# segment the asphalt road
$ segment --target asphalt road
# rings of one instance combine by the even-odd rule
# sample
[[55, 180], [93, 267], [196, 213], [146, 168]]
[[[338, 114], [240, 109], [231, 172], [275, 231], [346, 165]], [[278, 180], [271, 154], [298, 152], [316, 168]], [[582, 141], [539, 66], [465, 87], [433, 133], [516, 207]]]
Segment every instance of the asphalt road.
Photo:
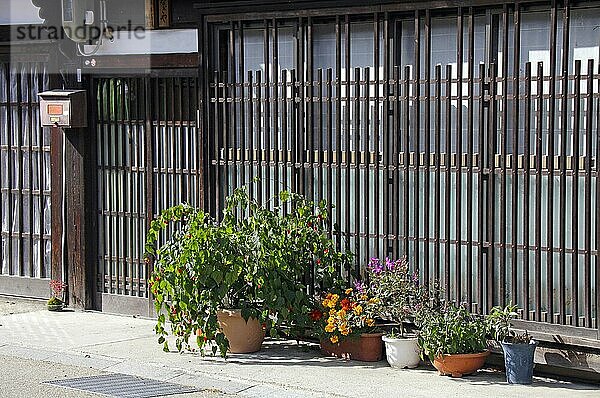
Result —
[[[6, 398], [96, 398], [102, 395], [84, 392], [46, 384], [42, 384], [42, 382], [78, 377], [93, 376], [103, 374], [103, 372], [86, 368], [62, 365], [41, 361], [28, 360], [0, 355], [0, 397]], [[226, 395], [213, 391], [204, 391], [195, 393], [167, 396], [173, 398], [222, 398]]]

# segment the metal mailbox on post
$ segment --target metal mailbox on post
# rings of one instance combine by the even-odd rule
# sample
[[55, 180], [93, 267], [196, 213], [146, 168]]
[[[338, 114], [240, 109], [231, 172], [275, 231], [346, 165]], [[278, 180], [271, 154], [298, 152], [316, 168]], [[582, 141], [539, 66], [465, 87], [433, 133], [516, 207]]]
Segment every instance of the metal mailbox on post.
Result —
[[82, 128], [87, 127], [87, 105], [86, 92], [83, 90], [53, 90], [44, 92], [38, 94], [40, 98], [41, 118], [41, 125], [44, 127], [52, 127], [56, 126], [64, 128]]

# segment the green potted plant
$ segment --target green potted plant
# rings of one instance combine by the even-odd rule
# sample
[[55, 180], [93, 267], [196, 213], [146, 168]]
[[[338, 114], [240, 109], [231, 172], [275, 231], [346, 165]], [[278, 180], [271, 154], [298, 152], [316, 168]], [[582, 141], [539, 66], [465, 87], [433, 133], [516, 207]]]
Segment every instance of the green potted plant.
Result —
[[517, 317], [517, 305], [510, 304], [504, 308], [500, 307], [494, 307], [486, 319], [488, 323], [488, 334], [495, 340], [501, 344], [503, 350], [506, 370], [507, 383], [512, 384], [531, 384], [532, 382], [534, 363], [534, 355], [538, 343], [525, 331], [520, 335], [510, 328], [511, 324], [511, 320]]
[[[276, 202], [273, 211], [249, 198], [245, 187], [236, 190], [227, 200], [222, 220], [218, 221], [201, 210], [185, 205], [176, 206], [162, 212], [159, 218], [153, 221], [147, 237], [147, 259], [155, 259], [155, 270], [150, 279], [151, 291], [154, 297], [158, 321], [155, 329], [165, 350], [169, 349], [166, 339], [168, 322], [178, 350], [191, 349], [189, 339], [194, 336], [201, 353], [210, 345], [214, 355], [218, 351], [224, 357], [228, 350], [233, 353], [250, 352], [259, 350], [266, 330], [273, 336], [285, 325], [293, 335], [308, 326], [312, 299], [303, 280], [309, 270], [318, 285], [326, 285], [335, 280], [335, 271], [345, 260], [345, 255], [336, 251], [326, 232], [327, 214], [323, 203], [316, 207], [301, 197], [284, 191], [271, 200]], [[162, 236], [160, 248], [157, 244], [159, 237], [169, 225], [173, 226], [171, 235]], [[283, 212], [283, 205], [290, 207], [288, 213]]]
[[475, 372], [482, 367], [489, 353], [486, 336], [487, 326], [485, 319], [471, 313], [461, 306], [457, 306], [452, 303], [448, 303], [439, 311], [424, 312], [419, 320], [420, 328], [418, 335], [418, 341], [422, 351], [422, 355], [427, 356], [441, 375], [450, 375], [454, 377], [461, 377]]
[[66, 284], [59, 280], [50, 280], [49, 284], [51, 291], [51, 296], [47, 303], [47, 309], [54, 312], [58, 311], [62, 311], [64, 307], [63, 294], [66, 288]]
[[318, 307], [311, 312], [311, 317], [315, 324], [315, 329], [320, 338], [321, 351], [326, 355], [368, 362], [380, 361], [382, 357], [382, 343], [381, 338], [383, 334], [378, 332], [373, 315], [378, 299], [369, 296], [359, 286], [356, 290], [351, 288], [340, 291], [326, 293]]
[[399, 333], [395, 329], [381, 337], [385, 344], [386, 359], [392, 368], [416, 368], [420, 361], [418, 342], [416, 335], [407, 333], [404, 326], [406, 321], [413, 321], [418, 311], [423, 311], [430, 301], [427, 289], [419, 283], [418, 273], [410, 272], [408, 261], [404, 258], [394, 261], [387, 258], [383, 261], [377, 258], [371, 258], [368, 268], [370, 279], [369, 293], [378, 299], [375, 311], [378, 317], [398, 324]]

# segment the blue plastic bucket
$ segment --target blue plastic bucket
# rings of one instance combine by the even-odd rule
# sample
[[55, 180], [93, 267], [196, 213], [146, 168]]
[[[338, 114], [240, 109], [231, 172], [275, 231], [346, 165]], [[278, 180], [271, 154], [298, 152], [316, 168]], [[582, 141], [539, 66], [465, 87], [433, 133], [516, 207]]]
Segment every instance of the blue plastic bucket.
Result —
[[529, 344], [518, 344], [502, 342], [501, 344], [504, 352], [507, 382], [511, 384], [531, 384], [533, 375], [534, 357], [535, 350], [538, 344], [536, 341], [532, 340]]

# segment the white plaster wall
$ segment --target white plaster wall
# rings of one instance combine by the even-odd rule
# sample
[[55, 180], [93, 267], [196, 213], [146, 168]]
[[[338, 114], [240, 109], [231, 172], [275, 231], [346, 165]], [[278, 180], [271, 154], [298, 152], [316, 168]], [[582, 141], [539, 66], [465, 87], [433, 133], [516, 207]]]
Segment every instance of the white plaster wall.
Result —
[[0, 0], [0, 25], [34, 24], [39, 24], [43, 22], [38, 15], [39, 8], [34, 6], [29, 0]]
[[[197, 29], [175, 30], [148, 30], [144, 31], [140, 29], [137, 31], [128, 31], [114, 32], [114, 42], [105, 39], [103, 43], [96, 55], [148, 54], [185, 53], [194, 53], [198, 51]], [[86, 52], [91, 51], [95, 46], [85, 46]]]

